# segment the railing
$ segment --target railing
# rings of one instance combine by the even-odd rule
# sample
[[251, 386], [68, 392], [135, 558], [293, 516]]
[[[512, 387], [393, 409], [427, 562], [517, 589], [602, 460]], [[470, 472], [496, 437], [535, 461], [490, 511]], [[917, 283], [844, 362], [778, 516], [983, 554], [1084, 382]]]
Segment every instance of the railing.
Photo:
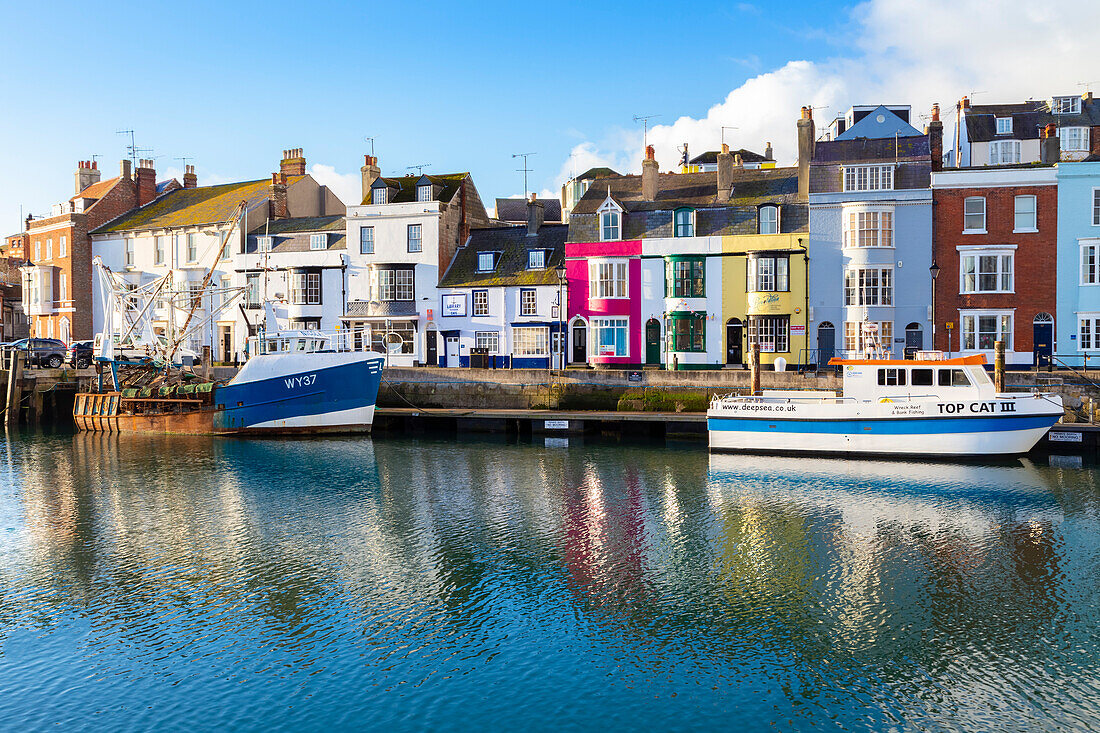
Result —
[[370, 335], [361, 331], [340, 330], [334, 331], [306, 330], [297, 330], [289, 329], [262, 336], [253, 336], [248, 338], [248, 355], [279, 353], [302, 352], [333, 353], [356, 352], [375, 352]]

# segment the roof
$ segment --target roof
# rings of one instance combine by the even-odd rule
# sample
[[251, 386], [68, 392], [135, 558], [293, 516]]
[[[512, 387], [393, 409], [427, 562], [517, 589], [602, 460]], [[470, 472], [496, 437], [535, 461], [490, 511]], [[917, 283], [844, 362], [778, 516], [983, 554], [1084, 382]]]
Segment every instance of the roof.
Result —
[[[396, 188], [397, 192], [388, 197], [387, 203], [415, 202], [417, 198], [416, 187], [423, 178], [442, 188], [432, 200], [448, 203], [469, 176], [468, 172], [448, 174], [432, 175], [427, 174], [419, 175], [410, 175], [397, 178], [383, 177], [377, 179], [385, 182], [391, 190]], [[365, 205], [371, 203], [369, 194], [361, 202]]]
[[74, 196], [69, 200], [72, 201], [79, 199], [100, 199], [119, 181], [119, 177], [114, 177], [90, 185]]
[[281, 219], [271, 219], [263, 225], [256, 227], [248, 235], [276, 235], [295, 232], [345, 231], [345, 217], [341, 215], [331, 215], [329, 216], [304, 217]]
[[885, 106], [880, 105], [870, 111], [857, 122], [836, 137], [835, 140], [847, 140], [859, 138], [892, 138], [896, 135], [903, 137], [915, 137], [922, 133]]
[[930, 159], [929, 137], [925, 135], [873, 139], [861, 138], [816, 142], [813, 160], [813, 164], [828, 164], [841, 162], [926, 159]]
[[181, 187], [181, 185], [174, 177], [157, 183], [155, 189], [158, 196], [168, 192], [173, 183], [177, 187]]
[[[973, 142], [987, 142], [999, 139], [1038, 139], [1040, 129], [1048, 124], [1054, 124], [1058, 127], [1093, 126], [1100, 125], [1100, 100], [1083, 98], [1081, 102], [1081, 111], [1077, 114], [1052, 114], [1048, 100], [1029, 100], [1023, 103], [982, 105], [971, 105], [965, 115], [968, 141]], [[1012, 133], [997, 135], [995, 118], [1012, 117]]]
[[330, 216], [306, 217], [271, 220], [249, 232], [245, 247], [245, 252], [251, 254], [259, 252], [258, 238], [266, 235], [272, 238], [270, 253], [274, 254], [312, 251], [310, 244], [310, 234], [322, 233], [327, 235], [325, 250], [346, 250], [345, 216], [341, 215]]
[[[514, 222], [527, 222], [527, 200], [522, 198], [496, 198], [496, 218], [503, 221]], [[561, 222], [561, 204], [558, 199], [550, 198], [541, 198], [536, 200], [544, 206], [544, 222]]]
[[[765, 162], [770, 160], [763, 155], [746, 149], [730, 150], [730, 154], [740, 155], [743, 162], [755, 163], [760, 162]], [[689, 164], [694, 165], [716, 164], [719, 151], [708, 151], [696, 156], [689, 161]]]
[[593, 167], [579, 175], [575, 176], [574, 180], [587, 180], [620, 175], [615, 171], [607, 167]]
[[[564, 246], [569, 226], [561, 224], [543, 224], [535, 236], [528, 236], [527, 226], [480, 229], [471, 230], [467, 243], [457, 251], [447, 271], [440, 281], [440, 287], [487, 286], [559, 285], [555, 268], [564, 261]], [[493, 272], [478, 272], [478, 255], [483, 252], [501, 253]], [[547, 250], [543, 269], [527, 269], [529, 250]]]
[[696, 208], [746, 206], [778, 201], [783, 197], [797, 195], [797, 167], [785, 167], [766, 169], [734, 168], [733, 173], [733, 190], [731, 198], [719, 201], [717, 194], [717, 172], [689, 173], [679, 174], [671, 173], [659, 174], [657, 201], [642, 200], [641, 175], [618, 176], [601, 180], [599, 184], [593, 184], [574, 208], [571, 214], [594, 214], [609, 194], [627, 211], [669, 210], [684, 207]]
[[[238, 203], [245, 201], [250, 208], [268, 199], [271, 189], [271, 179], [258, 180], [192, 188], [183, 188], [167, 193], [147, 205], [115, 219], [93, 231], [92, 235], [122, 231], [205, 225], [224, 222], [233, 212]], [[303, 176], [292, 176], [287, 179], [288, 185], [300, 180]]]

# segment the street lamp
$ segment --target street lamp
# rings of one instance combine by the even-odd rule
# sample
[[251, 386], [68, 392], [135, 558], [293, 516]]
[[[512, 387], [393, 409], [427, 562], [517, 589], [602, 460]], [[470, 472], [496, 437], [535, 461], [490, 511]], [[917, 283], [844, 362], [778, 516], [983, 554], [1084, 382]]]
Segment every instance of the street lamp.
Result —
[[559, 369], [564, 369], [564, 348], [565, 344], [563, 326], [564, 328], [564, 310], [565, 306], [563, 292], [564, 285], [566, 278], [566, 268], [563, 262], [555, 268], [555, 272], [558, 279], [559, 287], [558, 310], [559, 340]]
[[932, 283], [931, 297], [932, 319], [931, 317], [932, 341], [932, 349], [936, 350], [936, 321], [935, 304], [936, 280], [940, 271], [939, 267], [934, 259], [929, 269]]

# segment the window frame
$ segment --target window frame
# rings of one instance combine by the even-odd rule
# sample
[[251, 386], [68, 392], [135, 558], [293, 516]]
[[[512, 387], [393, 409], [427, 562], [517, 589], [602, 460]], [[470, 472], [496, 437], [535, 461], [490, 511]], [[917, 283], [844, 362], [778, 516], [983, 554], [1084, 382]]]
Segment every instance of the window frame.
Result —
[[[528, 253], [527, 270], [546, 270], [546, 250], [538, 249], [530, 249]], [[536, 264], [533, 263], [533, 258], [537, 255], [540, 261]]]
[[[499, 261], [499, 253], [494, 251], [481, 251], [477, 253], [477, 272], [481, 273], [494, 272]], [[484, 267], [483, 260], [488, 255], [491, 266], [487, 268]]]
[[[842, 326], [843, 330], [841, 335], [843, 347], [843, 352], [851, 358], [861, 358], [866, 353], [868, 344], [873, 336], [864, 333], [862, 328], [863, 320], [845, 320]], [[893, 320], [868, 321], [877, 325], [877, 341], [881, 351], [887, 354], [893, 354]]]
[[[598, 212], [598, 220], [600, 241], [621, 241], [621, 223], [622, 215], [620, 211], [613, 209], [609, 209]], [[614, 223], [610, 223], [612, 216]]]
[[360, 254], [375, 254], [374, 226], [362, 226], [360, 229]]
[[[747, 344], [750, 349], [753, 343], [759, 343], [761, 353], [790, 353], [791, 348], [790, 329], [790, 314], [767, 314], [755, 315], [749, 314], [747, 318]], [[771, 337], [770, 346], [768, 341], [764, 341], [761, 337]]]
[[[757, 222], [758, 226], [758, 234], [764, 235], [771, 234], [776, 234], [780, 233], [780, 209], [778, 205], [772, 204], [765, 204], [758, 208]], [[764, 231], [765, 227], [765, 212], [771, 212], [774, 216], [774, 220], [768, 223], [774, 225], [774, 231]]]
[[[996, 317], [998, 329], [995, 335], [1000, 335], [1005, 342], [1006, 351], [1013, 351], [1013, 344], [1015, 323], [1014, 319], [1015, 313], [1010, 309], [959, 309], [959, 339], [960, 351], [970, 352], [979, 351], [985, 352], [994, 350], [996, 337], [988, 348], [984, 348], [979, 345], [982, 334], [980, 327], [982, 318]], [[968, 326], [968, 319], [973, 319], [977, 328], [974, 332], [974, 346], [967, 346]], [[1005, 318], [1008, 318], [1008, 327], [1006, 332], [1001, 331]], [[1007, 334], [1007, 338], [1003, 338], [1004, 334]]]
[[[488, 289], [474, 289], [472, 292], [472, 312], [473, 316], [489, 316], [489, 293]], [[479, 304], [479, 296], [483, 296], [484, 300], [483, 304]], [[479, 305], [484, 305], [483, 309], [479, 309]]]
[[[550, 355], [550, 331], [549, 326], [513, 326], [512, 331], [512, 357], [541, 357]], [[525, 343], [533, 337], [534, 344]]]
[[[751, 253], [746, 256], [746, 293], [767, 292], [790, 292], [790, 259], [788, 254], [765, 253]], [[765, 263], [771, 263], [766, 267], [760, 267]]]
[[[1080, 114], [1081, 108], [1081, 98], [1075, 95], [1073, 96], [1066, 96], [1054, 97], [1052, 100], [1052, 107], [1051, 111], [1053, 115], [1072, 114]], [[1067, 102], [1069, 108], [1065, 109]]]
[[[630, 295], [630, 287], [629, 260], [622, 258], [612, 259], [589, 259], [589, 300], [627, 299]], [[603, 277], [604, 273], [603, 268], [608, 268], [609, 277]], [[610, 292], [605, 296], [604, 292]]]
[[371, 201], [372, 205], [380, 205], [387, 204], [388, 200], [388, 187], [384, 185], [371, 188], [372, 196]]
[[164, 245], [165, 241], [168, 238], [164, 235], [154, 236], [154, 260], [153, 264], [159, 266], [165, 264], [165, 259], [166, 249]]
[[58, 250], [58, 257], [63, 258], [67, 256], [67, 235], [60, 235], [59, 239]]
[[[407, 225], [407, 253], [419, 253], [423, 252], [423, 233], [422, 224], [416, 223]], [[416, 243], [416, 247], [413, 246], [414, 240]], [[413, 235], [415, 231], [416, 236]]]
[[[594, 317], [590, 319], [591, 343], [594, 348], [593, 356], [600, 357], [628, 358], [630, 354], [630, 342], [631, 334], [629, 317], [621, 316], [609, 316], [607, 317]], [[616, 350], [614, 354], [603, 353], [600, 339], [604, 330], [616, 332], [613, 341]], [[621, 329], [622, 337], [622, 353], [619, 353], [619, 340], [618, 335]]]
[[481, 349], [487, 349], [488, 353], [493, 354], [499, 354], [500, 350], [500, 331], [474, 331], [474, 348]]
[[317, 270], [296, 270], [289, 273], [290, 283], [290, 302], [294, 305], [322, 305], [321, 271]]
[[319, 251], [327, 249], [327, 234], [323, 233], [310, 233], [309, 248], [312, 251]]
[[[1033, 233], [1038, 232], [1037, 209], [1037, 196], [1033, 194], [1014, 195], [1014, 226], [1013, 233]], [[1019, 208], [1021, 200], [1026, 200], [1031, 199], [1031, 209], [1030, 213], [1031, 219], [1031, 226], [1019, 227], [1019, 219], [1020, 213]]]
[[[995, 117], [996, 134], [1000, 135], [1003, 134], [1011, 134], [1013, 130], [1013, 119], [1010, 115], [1009, 117]], [[1008, 123], [1004, 125], [1005, 129], [1002, 129], [1002, 123]]]
[[842, 166], [842, 192], [857, 192], [894, 190], [894, 166], [890, 164], [878, 164], [874, 165]]
[[537, 288], [521, 288], [519, 292], [519, 307], [518, 311], [519, 315], [525, 317], [538, 315], [538, 299]]
[[[987, 204], [985, 196], [972, 196], [964, 198], [963, 207], [963, 225], [962, 234], [987, 234]], [[979, 212], [967, 212], [967, 203], [981, 201], [981, 209], [980, 213], [981, 219], [981, 228], [975, 228], [968, 227], [967, 216], [977, 216]]]
[[[874, 265], [867, 266], [851, 265], [844, 270], [843, 294], [845, 307], [893, 307], [894, 281], [894, 267]], [[871, 282], [873, 272], [874, 283]], [[869, 297], [872, 292], [874, 297]]]
[[[1076, 340], [1078, 352], [1100, 351], [1100, 312], [1088, 311], [1077, 313], [1077, 325]], [[1089, 323], [1088, 336], [1089, 346], [1085, 345], [1085, 332], [1082, 328], [1083, 323]]]
[[666, 298], [706, 298], [706, 259], [699, 257], [676, 257], [666, 261]]
[[136, 246], [133, 237], [124, 239], [124, 267], [134, 267], [136, 262]]
[[[959, 254], [959, 295], [990, 294], [1015, 294], [1015, 245], [998, 245], [996, 246], [960, 246], [956, 248]], [[966, 260], [974, 258], [974, 268], [972, 273], [974, 280], [974, 289], [966, 289]], [[996, 263], [996, 270], [992, 272], [983, 272], [981, 259], [994, 256]], [[984, 276], [994, 276], [997, 285], [996, 289], [982, 289], [980, 280]], [[1004, 263], [1003, 257], [1011, 257], [1011, 268], [1006, 272], [1003, 267]], [[1006, 289], [1003, 285], [1003, 279], [1007, 273], [1010, 280], [1010, 287]]]
[[675, 312], [669, 314], [668, 325], [666, 336], [666, 347], [668, 352], [687, 353], [706, 353], [706, 336], [707, 318], [705, 312]]
[[422, 184], [417, 186], [417, 202], [428, 202], [432, 201], [432, 184]]
[[[1095, 286], [1100, 285], [1100, 239], [1086, 239], [1079, 241], [1080, 255], [1078, 259], [1079, 263], [1079, 286]], [[1091, 263], [1086, 260], [1086, 250], [1092, 250]], [[1091, 267], [1091, 273], [1086, 272]], [[1091, 275], [1091, 280], [1087, 275]]]
[[846, 207], [844, 211], [842, 249], [894, 248], [894, 208], [861, 206], [861, 207]]
[[[1064, 127], [1058, 129], [1059, 143], [1060, 150], [1064, 152], [1089, 152], [1089, 146], [1090, 128], [1086, 126], [1073, 125]], [[1062, 134], [1072, 131], [1078, 139], [1077, 147], [1070, 147], [1066, 141], [1066, 135]]]
[[185, 235], [186, 257], [186, 262], [190, 264], [198, 262], [198, 255], [197, 234], [192, 232]]
[[1100, 227], [1100, 187], [1092, 187], [1092, 226]]
[[[674, 210], [673, 215], [673, 235], [675, 238], [695, 236], [695, 210], [687, 207], [682, 207]], [[682, 216], [687, 221], [681, 221]]]
[[[413, 268], [401, 268], [388, 268], [378, 270], [377, 274], [378, 302], [407, 302], [415, 300], [415, 277]], [[407, 287], [407, 297], [400, 297], [405, 292]], [[400, 282], [398, 275], [401, 275]]]
[[1002, 140], [989, 141], [989, 165], [1012, 165], [1020, 163], [1021, 159], [1021, 141], [1012, 139], [1006, 139]]

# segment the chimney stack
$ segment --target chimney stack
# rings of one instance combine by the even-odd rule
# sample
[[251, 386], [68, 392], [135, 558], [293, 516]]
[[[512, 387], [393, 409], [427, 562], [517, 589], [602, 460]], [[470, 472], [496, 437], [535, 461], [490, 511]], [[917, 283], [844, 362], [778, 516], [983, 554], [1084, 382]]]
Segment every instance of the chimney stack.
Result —
[[531, 237], [536, 236], [544, 221], [544, 204], [538, 201], [536, 194], [532, 193], [527, 204], [527, 236]]
[[766, 160], [770, 161], [774, 160], [773, 155], [773, 151], [771, 141], [767, 142], [765, 147], [764, 156]]
[[656, 160], [653, 146], [647, 146], [645, 150], [645, 158], [642, 163], [642, 193], [644, 201], [655, 201], [658, 191], [658, 179], [659, 167]]
[[1046, 164], [1054, 164], [1059, 162], [1060, 156], [1060, 141], [1056, 134], [1056, 126], [1052, 123], [1046, 125], [1041, 132], [1040, 149], [1040, 162]]
[[89, 186], [99, 182], [101, 179], [101, 175], [94, 161], [80, 161], [75, 175], [76, 193], [78, 194]]
[[129, 180], [131, 177], [131, 162], [128, 158], [120, 161], [120, 178], [123, 180]]
[[927, 133], [929, 137], [929, 145], [931, 161], [931, 170], [940, 172], [943, 168], [943, 124], [940, 118], [940, 108], [938, 103], [934, 103], [932, 107], [932, 118], [928, 126]]
[[370, 192], [372, 183], [379, 178], [381, 172], [377, 162], [377, 157], [370, 155], [364, 155], [365, 163], [361, 169], [362, 181], [362, 196], [361, 200], [365, 202]]
[[302, 148], [295, 148], [283, 151], [283, 157], [280, 164], [280, 173], [290, 176], [301, 176], [306, 174], [306, 161], [304, 157]]
[[141, 159], [138, 163], [138, 167], [136, 171], [138, 206], [143, 206], [153, 200], [156, 196], [156, 175], [154, 167], [154, 161], [150, 159]]
[[192, 165], [185, 165], [185, 172], [183, 176], [183, 187], [188, 189], [197, 187], [197, 176], [195, 172], [195, 167]]
[[730, 152], [728, 144], [722, 143], [721, 147], [721, 151], [717, 156], [717, 196], [720, 201], [728, 199], [731, 195], [732, 189], [734, 161], [734, 157]]
[[808, 200], [810, 163], [814, 154], [815, 141], [814, 124], [812, 117], [812, 107], [803, 106], [801, 110], [801, 116], [797, 123], [798, 151], [798, 193], [801, 200]]
[[271, 218], [278, 219], [284, 219], [289, 217], [287, 197], [286, 175], [282, 173], [277, 174], [273, 172], [272, 177], [270, 196], [270, 200]]

